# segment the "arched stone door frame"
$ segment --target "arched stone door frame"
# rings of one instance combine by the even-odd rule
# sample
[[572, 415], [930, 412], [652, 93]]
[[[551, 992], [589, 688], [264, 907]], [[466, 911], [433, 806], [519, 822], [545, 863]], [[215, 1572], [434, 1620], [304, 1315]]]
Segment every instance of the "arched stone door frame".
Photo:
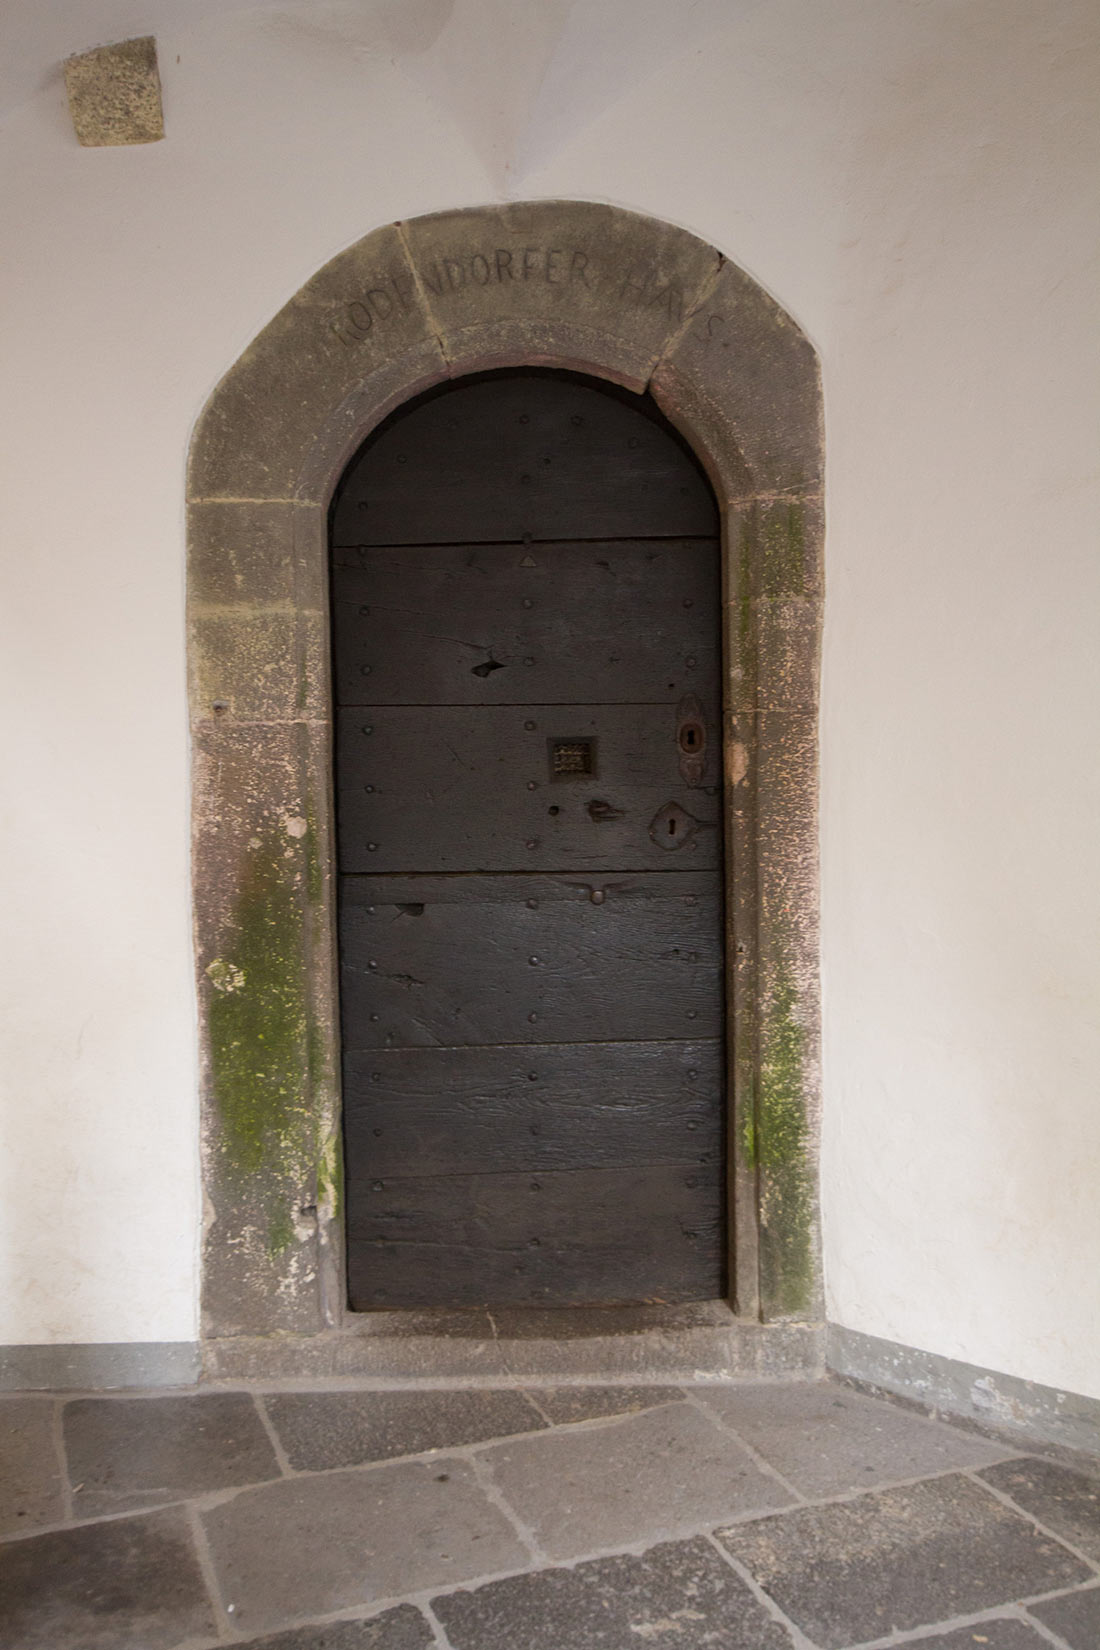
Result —
[[446, 212], [379, 228], [332, 260], [273, 318], [218, 385], [195, 427], [188, 472], [188, 628], [193, 757], [193, 880], [202, 1070], [204, 1192], [203, 1338], [317, 1334], [344, 1322], [326, 525], [333, 488], [362, 440], [397, 406], [443, 379], [523, 364], [569, 368], [652, 395], [706, 466], [723, 518], [731, 1287], [732, 1310], [752, 1322], [810, 1322], [821, 1316], [816, 1156], [820, 1105], [817, 880], [817, 694], [822, 592], [822, 412], [817, 356], [795, 323], [752, 279], [695, 236], [664, 222], [597, 203], [547, 201]]

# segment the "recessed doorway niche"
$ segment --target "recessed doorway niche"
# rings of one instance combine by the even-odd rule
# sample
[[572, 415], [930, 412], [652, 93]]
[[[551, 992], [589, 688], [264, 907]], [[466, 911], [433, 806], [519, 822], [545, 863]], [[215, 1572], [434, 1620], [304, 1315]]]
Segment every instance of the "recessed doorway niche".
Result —
[[704, 468], [720, 514], [721, 697], [727, 1041], [726, 1290], [738, 1323], [812, 1329], [820, 1317], [816, 1172], [819, 1107], [817, 901], [817, 691], [823, 521], [821, 407], [816, 355], [799, 328], [755, 282], [706, 243], [669, 224], [596, 203], [542, 201], [446, 213], [379, 228], [325, 266], [274, 318], [216, 388], [196, 427], [189, 465], [189, 629], [194, 768], [194, 893], [203, 1078], [204, 1173], [207, 1199], [203, 1278], [204, 1330], [209, 1367], [230, 1367], [233, 1347], [275, 1335], [314, 1343], [347, 1332], [332, 795], [333, 699], [329, 660], [328, 513], [350, 458], [397, 408], [444, 381], [527, 366], [570, 371], [652, 399]]

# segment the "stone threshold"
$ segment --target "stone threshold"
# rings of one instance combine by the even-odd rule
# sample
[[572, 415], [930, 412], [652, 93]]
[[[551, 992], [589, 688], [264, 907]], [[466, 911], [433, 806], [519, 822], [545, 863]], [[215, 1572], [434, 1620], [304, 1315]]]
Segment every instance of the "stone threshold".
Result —
[[558, 1383], [591, 1382], [645, 1384], [707, 1380], [812, 1378], [824, 1373], [824, 1324], [799, 1323], [762, 1324], [737, 1318], [723, 1301], [684, 1306], [525, 1310], [449, 1313], [383, 1312], [350, 1316], [344, 1325], [312, 1336], [278, 1335], [211, 1338], [202, 1344], [202, 1378], [208, 1381], [351, 1378], [360, 1384], [394, 1385]]

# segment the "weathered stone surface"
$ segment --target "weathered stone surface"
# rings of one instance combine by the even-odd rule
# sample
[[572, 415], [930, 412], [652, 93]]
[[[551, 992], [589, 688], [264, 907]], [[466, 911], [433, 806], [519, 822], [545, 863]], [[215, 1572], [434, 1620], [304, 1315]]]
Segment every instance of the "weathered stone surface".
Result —
[[831, 1650], [987, 1609], [1084, 1581], [1091, 1573], [1066, 1547], [1040, 1535], [1033, 1526], [963, 1476], [948, 1476], [919, 1484], [869, 1493], [853, 1500], [797, 1510], [718, 1532], [719, 1540], [814, 1643]]
[[822, 516], [818, 499], [791, 496], [738, 507], [729, 511], [725, 565], [729, 675], [725, 740], [726, 778], [731, 806], [727, 843], [728, 950], [734, 1010], [731, 1141], [734, 1241], [731, 1267], [739, 1310], [771, 1318], [810, 1316], [820, 1311], [820, 1266], [816, 1219], [816, 1169], [819, 1113], [817, 888], [818, 884], [816, 711], [819, 671]]
[[820, 1026], [817, 907], [818, 857], [816, 716], [807, 712], [765, 712], [754, 718], [755, 734], [750, 741], [754, 774], [755, 828], [752, 863], [756, 950], [753, 1007], [757, 1041], [753, 1116], [741, 1146], [758, 1175], [761, 1303], [767, 1319], [820, 1312], [820, 1237], [818, 1219], [817, 1164], [820, 1117]]
[[641, 391], [653, 366], [717, 278], [720, 255], [701, 241], [667, 224], [594, 202], [542, 201], [443, 213], [411, 220], [402, 225], [417, 276], [454, 375], [487, 366], [542, 362], [602, 374]]
[[984, 1620], [978, 1625], [961, 1628], [945, 1634], [936, 1634], [902, 1642], [913, 1646], [913, 1650], [1042, 1650], [1047, 1643], [1034, 1629], [1016, 1619], [1002, 1617], [991, 1620]]
[[328, 701], [328, 631], [324, 613], [288, 603], [278, 607], [269, 605], [191, 606], [189, 618], [190, 698], [193, 716], [270, 722], [324, 719]]
[[500, 1389], [459, 1389], [450, 1391], [384, 1391], [364, 1393], [272, 1393], [266, 1399], [267, 1410], [292, 1466], [301, 1470], [321, 1470], [459, 1446], [541, 1429], [545, 1424], [534, 1407], [520, 1392]]
[[1072, 1393], [832, 1324], [828, 1328], [828, 1367], [858, 1383], [911, 1400], [918, 1394], [922, 1408], [965, 1418], [1004, 1433], [1020, 1434], [1022, 1450], [1039, 1442], [1054, 1444], [1090, 1459], [1100, 1454], [1100, 1399]]
[[369, 1619], [303, 1627], [241, 1644], [237, 1650], [430, 1650], [436, 1642], [432, 1629], [420, 1611], [409, 1605], [402, 1605]]
[[159, 140], [165, 136], [155, 38], [148, 35], [105, 46], [69, 58], [65, 64], [65, 80], [76, 137], [82, 146], [110, 146], [142, 144]]
[[0, 1546], [0, 1644], [13, 1650], [169, 1650], [192, 1639], [216, 1637], [217, 1627], [183, 1511], [165, 1510], [143, 1516], [106, 1521], [48, 1533]]
[[676, 1387], [647, 1387], [601, 1386], [577, 1387], [564, 1386], [533, 1389], [528, 1394], [550, 1421], [556, 1424], [566, 1424], [613, 1416], [637, 1413], [668, 1403], [683, 1400], [683, 1391]]
[[25, 1533], [36, 1525], [59, 1522], [63, 1516], [61, 1478], [53, 1434], [54, 1404], [48, 1399], [14, 1397], [0, 1400], [0, 1535]]
[[299, 724], [199, 724], [194, 733], [195, 895], [200, 1000], [203, 1008], [204, 1152], [209, 1206], [203, 1295], [208, 1332], [245, 1333], [251, 1330], [317, 1330], [322, 1320], [318, 1217], [322, 1203], [333, 1201], [336, 1168], [325, 1123], [332, 1113], [331, 1022], [317, 1019], [314, 973], [325, 966], [327, 891], [319, 860], [319, 815], [323, 801], [311, 784], [309, 730]]
[[1083, 1552], [1096, 1563], [1100, 1564], [1100, 1478], [1086, 1477], [1056, 1463], [1039, 1459], [1005, 1461], [982, 1472], [982, 1477], [1037, 1520]]
[[73, 1400], [64, 1407], [63, 1421], [66, 1454], [73, 1491], [73, 1511], [76, 1518], [136, 1509], [219, 1489], [280, 1477], [279, 1465], [252, 1398], [245, 1394], [227, 1393], [151, 1398]]
[[158, 1388], [187, 1386], [197, 1378], [201, 1367], [200, 1347], [196, 1341], [153, 1342], [132, 1341], [87, 1343], [26, 1343], [0, 1348], [0, 1391], [9, 1392], [96, 1390], [148, 1387]]
[[[360, 1314], [347, 1328], [315, 1334], [228, 1337], [206, 1342], [204, 1367], [209, 1378], [266, 1380], [367, 1376], [395, 1382], [479, 1380], [488, 1384], [518, 1380], [535, 1384], [557, 1379], [577, 1383], [607, 1380], [647, 1381], [659, 1376], [676, 1383], [700, 1377], [721, 1380], [738, 1376], [812, 1378], [823, 1373], [821, 1325], [802, 1323], [759, 1324], [734, 1320], [726, 1309], [726, 1326], [693, 1322], [676, 1312], [664, 1327], [641, 1333], [614, 1330], [565, 1340], [548, 1332], [523, 1339], [495, 1335], [481, 1314], [409, 1314], [408, 1329], [399, 1321], [405, 1314]], [[469, 1332], [480, 1317], [483, 1335]]]
[[687, 433], [701, 455], [706, 454], [729, 497], [737, 497], [744, 483], [738, 472], [737, 454], [748, 473], [747, 493], [809, 495], [819, 489], [823, 472], [823, 439], [819, 374], [814, 348], [795, 323], [745, 272], [726, 262], [711, 292], [657, 366], [650, 387], [659, 404]]
[[823, 595], [824, 508], [821, 496], [811, 491], [732, 503], [729, 514], [725, 598], [735, 608], [751, 601], [793, 599], [820, 600]]
[[365, 433], [393, 407], [446, 373], [429, 320], [413, 281], [398, 229], [386, 225], [332, 260], [272, 319], [218, 386], [201, 416], [192, 442], [189, 481], [190, 498], [293, 499], [326, 503], [341, 468]]
[[818, 702], [822, 610], [820, 602], [804, 598], [764, 599], [755, 604], [754, 618], [757, 640], [756, 708], [761, 710], [814, 712]]
[[[198, 927], [201, 970], [215, 959], [227, 927], [237, 931], [241, 920], [240, 903], [246, 882], [255, 880], [260, 861], [284, 872], [290, 888], [303, 900], [307, 897], [312, 847], [310, 839], [315, 803], [309, 790], [308, 730], [293, 723], [266, 725], [216, 717], [195, 724], [193, 792]], [[225, 980], [211, 976], [207, 983], [224, 994]], [[300, 928], [292, 923], [286, 938], [297, 937]]]
[[531, 1560], [502, 1513], [489, 1501], [466, 1462], [442, 1457], [432, 1464], [410, 1463], [293, 1479], [246, 1492], [202, 1515], [220, 1585], [240, 1632], [255, 1631], [388, 1598], [456, 1584], [489, 1573], [525, 1567]]
[[1064, 1640], [1074, 1650], [1094, 1650], [1100, 1642], [1100, 1587], [1094, 1587], [1071, 1595], [1030, 1606], [1030, 1613]]
[[583, 1430], [555, 1431], [491, 1448], [484, 1456], [503, 1494], [551, 1557], [562, 1560], [594, 1550], [630, 1545], [659, 1530], [668, 1534], [685, 1533], [728, 1518], [789, 1504], [791, 1497], [756, 1467], [746, 1451], [687, 1404], [669, 1406]]
[[958, 1468], [985, 1465], [1004, 1456], [1004, 1448], [968, 1431], [953, 1428], [847, 1390], [830, 1381], [700, 1388], [699, 1400], [810, 1500]]
[[633, 1650], [649, 1641], [681, 1650], [791, 1650], [791, 1635], [768, 1615], [743, 1582], [723, 1562], [704, 1539], [658, 1545], [639, 1556], [622, 1555], [587, 1562], [570, 1569], [552, 1569], [489, 1583], [473, 1592], [457, 1592], [432, 1600], [432, 1608], [443, 1624], [454, 1650], [593, 1650]]
[[730, 677], [728, 707], [731, 711], [786, 710], [816, 711], [819, 694], [822, 578], [823, 516], [819, 498], [788, 498], [738, 507], [729, 515], [725, 570]]
[[300, 606], [309, 611], [325, 610], [328, 580], [325, 556], [326, 512], [320, 505], [298, 503], [219, 500], [198, 500], [188, 505], [188, 606]]

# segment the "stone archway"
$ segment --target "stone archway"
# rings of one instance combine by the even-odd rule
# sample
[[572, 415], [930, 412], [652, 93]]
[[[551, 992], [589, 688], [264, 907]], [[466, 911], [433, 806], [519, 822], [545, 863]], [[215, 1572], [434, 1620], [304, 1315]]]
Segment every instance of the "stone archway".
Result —
[[730, 1064], [731, 1307], [745, 1323], [812, 1325], [821, 1315], [816, 1176], [818, 1119], [817, 708], [823, 541], [821, 396], [815, 351], [793, 322], [748, 276], [699, 239], [669, 224], [601, 204], [548, 201], [443, 213], [377, 229], [326, 265], [272, 320], [213, 392], [193, 435], [188, 478], [190, 691], [194, 760], [194, 878], [204, 1126], [204, 1338], [319, 1334], [344, 1322], [333, 913], [326, 547], [329, 496], [350, 455], [393, 408], [442, 378], [525, 364], [572, 368], [652, 395], [704, 462], [723, 513]]

